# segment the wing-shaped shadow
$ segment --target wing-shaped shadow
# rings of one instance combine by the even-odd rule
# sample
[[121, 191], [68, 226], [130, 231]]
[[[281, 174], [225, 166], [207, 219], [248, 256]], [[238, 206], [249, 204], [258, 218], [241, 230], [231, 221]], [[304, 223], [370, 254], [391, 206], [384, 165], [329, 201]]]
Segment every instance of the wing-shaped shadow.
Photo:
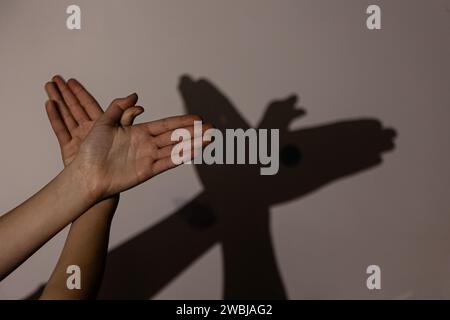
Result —
[[[147, 299], [152, 297], [216, 243], [222, 244], [224, 270], [224, 298], [229, 299], [285, 299], [286, 294], [274, 254], [270, 232], [270, 206], [298, 199], [328, 184], [379, 165], [382, 161], [382, 154], [393, 149], [394, 130], [384, 128], [378, 119], [344, 120], [297, 130], [289, 130], [291, 120], [304, 115], [305, 111], [296, 107], [298, 97], [293, 96], [270, 103], [258, 128], [276, 128], [280, 130], [280, 170], [276, 176], [263, 176], [259, 175], [259, 166], [249, 165], [195, 165], [196, 171], [205, 189], [187, 204], [164, 220], [112, 250], [108, 255], [103, 284], [99, 295], [99, 299]], [[249, 128], [248, 124], [233, 105], [231, 101], [208, 80], [195, 81], [186, 75], [180, 79], [179, 89], [188, 113], [198, 114], [221, 130], [229, 128]]]

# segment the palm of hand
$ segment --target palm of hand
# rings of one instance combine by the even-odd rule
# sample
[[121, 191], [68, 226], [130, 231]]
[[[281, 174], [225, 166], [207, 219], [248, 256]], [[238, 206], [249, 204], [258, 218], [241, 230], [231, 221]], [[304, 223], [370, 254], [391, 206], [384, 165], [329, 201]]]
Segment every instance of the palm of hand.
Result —
[[[97, 198], [105, 198], [130, 188], [145, 181], [154, 176], [180, 164], [172, 162], [171, 153], [176, 143], [171, 138], [173, 131], [182, 128], [193, 134], [194, 130], [194, 123], [201, 120], [198, 116], [187, 115], [167, 118], [137, 125], [133, 125], [133, 119], [144, 111], [142, 107], [136, 106], [138, 96], [134, 94], [124, 98], [114, 100], [104, 113], [97, 101], [78, 81], [71, 79], [66, 83], [62, 77], [55, 76], [52, 82], [48, 82], [45, 87], [50, 100], [46, 104], [46, 108], [50, 122], [60, 145], [63, 161], [81, 175], [76, 175], [77, 179], [83, 179], [86, 183], [85, 187]], [[211, 124], [203, 124], [203, 132], [211, 128]], [[203, 138], [198, 137], [191, 140], [193, 149], [196, 141]], [[210, 143], [206, 140], [201, 142], [200, 147]], [[191, 157], [193, 152], [185, 156]]]
[[68, 166], [75, 158], [79, 151], [81, 145], [85, 139], [88, 135], [94, 125], [95, 121], [87, 121], [80, 124], [77, 128], [73, 130], [72, 135], [72, 139], [64, 145], [61, 145], [61, 149], [62, 159], [65, 166]]
[[121, 191], [129, 189], [133, 186], [145, 181], [155, 175], [154, 164], [157, 160], [158, 147], [154, 138], [148, 131], [144, 125], [137, 125], [126, 127], [116, 127], [101, 123], [97, 123], [85, 140], [81, 145], [76, 158], [88, 175], [95, 175], [95, 190], [103, 190], [104, 196], [111, 195]]

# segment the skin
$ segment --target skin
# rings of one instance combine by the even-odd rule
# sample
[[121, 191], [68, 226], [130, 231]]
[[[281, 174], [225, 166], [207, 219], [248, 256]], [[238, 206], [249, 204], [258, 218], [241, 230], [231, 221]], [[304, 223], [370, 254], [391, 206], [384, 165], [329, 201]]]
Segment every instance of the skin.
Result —
[[[119, 201], [119, 195], [115, 195], [95, 205], [72, 223], [64, 247], [57, 264], [40, 298], [45, 300], [90, 299], [95, 298], [102, 278], [108, 246], [111, 223]], [[64, 166], [68, 166], [73, 160], [77, 154], [81, 144], [85, 139], [96, 121], [104, 112], [98, 103], [86, 89], [76, 80], [72, 79], [66, 83], [62, 77], [56, 76], [44, 86], [49, 99], [46, 104], [46, 109], [49, 120], [59, 143]], [[69, 265], [78, 265], [82, 271], [82, 290], [69, 290], [66, 285], [67, 275], [66, 270]], [[143, 112], [142, 107], [131, 107], [123, 115], [121, 121], [122, 126], [131, 125], [135, 117]], [[66, 125], [62, 115], [70, 116], [77, 124], [69, 129]], [[70, 136], [66, 135], [67, 131]]]
[[[87, 252], [82, 243], [93, 243], [88, 239], [93, 239], [96, 247], [100, 250], [100, 257], [96, 256], [98, 252], [90, 251], [87, 255], [95, 260], [83, 259], [79, 263], [87, 267], [86, 292], [77, 298], [91, 297], [97, 286], [102, 272], [110, 221], [116, 204], [112, 201], [120, 193], [146, 181], [152, 177], [176, 166], [171, 159], [171, 151], [177, 142], [170, 141], [170, 133], [179, 128], [188, 128], [193, 131], [194, 121], [200, 121], [200, 117], [190, 115], [173, 117], [131, 126], [132, 118], [143, 109], [136, 107], [137, 95], [133, 94], [127, 97], [114, 100], [103, 114], [93, 120], [93, 107], [79, 108], [68, 100], [65, 109], [61, 100], [47, 103], [47, 108], [52, 126], [58, 138], [66, 167], [58, 175], [37, 193], [14, 209], [0, 217], [0, 281], [8, 275], [58, 232], [85, 213], [94, 213], [80, 222], [79, 232], [71, 232], [57, 268], [53, 284], [49, 286], [42, 298], [61, 297], [61, 270], [65, 263], [77, 260]], [[195, 146], [208, 144], [198, 137], [190, 141]], [[195, 150], [191, 147], [191, 153], [185, 156], [187, 160], [193, 156]], [[74, 132], [88, 132], [83, 141], [82, 135]], [[104, 214], [105, 220], [100, 217], [95, 217], [95, 213]], [[88, 104], [79, 100], [82, 107]]]

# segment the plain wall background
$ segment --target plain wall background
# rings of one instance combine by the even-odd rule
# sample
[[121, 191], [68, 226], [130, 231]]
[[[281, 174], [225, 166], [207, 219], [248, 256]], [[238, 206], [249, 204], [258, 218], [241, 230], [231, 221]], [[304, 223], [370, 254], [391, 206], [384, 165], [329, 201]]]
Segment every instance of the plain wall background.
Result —
[[[442, 0], [407, 0], [385, 1], [346, 0], [334, 1], [273, 0], [211, 1], [202, 0], [100, 1], [36, 1], [0, 0], [0, 87], [1, 109], [0, 212], [6, 212], [34, 193], [62, 169], [59, 150], [45, 114], [43, 85], [55, 73], [80, 79], [95, 95], [105, 108], [113, 98], [137, 91], [146, 110], [140, 121], [184, 113], [177, 87], [181, 74], [208, 78], [229, 96], [252, 125], [258, 122], [269, 101], [297, 92], [308, 115], [295, 123], [295, 127], [349, 118], [374, 117], [397, 129], [396, 149], [386, 155], [381, 166], [334, 183], [304, 198], [272, 208], [272, 230], [278, 263], [290, 298], [450, 298], [450, 155], [449, 148], [450, 126], [450, 2]], [[197, 194], [202, 188], [192, 167], [184, 166], [154, 179], [124, 194], [114, 220], [110, 244], [111, 248], [166, 217]], [[216, 246], [173, 280], [156, 298], [222, 298], [222, 268], [220, 246]], [[49, 278], [66, 236], [66, 229], [0, 284], [0, 299], [23, 298]], [[365, 28], [366, 9], [372, 3], [382, 7], [382, 31], [370, 32]], [[372, 292], [366, 289], [366, 269], [371, 263], [382, 267], [382, 291]], [[71, 4], [80, 4], [82, 12], [82, 31], [66, 30], [66, 7]]]

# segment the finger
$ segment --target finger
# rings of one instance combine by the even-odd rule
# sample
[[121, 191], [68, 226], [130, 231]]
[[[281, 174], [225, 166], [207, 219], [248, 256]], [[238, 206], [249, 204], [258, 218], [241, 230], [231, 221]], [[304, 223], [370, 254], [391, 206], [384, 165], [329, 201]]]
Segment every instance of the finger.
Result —
[[[172, 136], [175, 130], [178, 130], [176, 129], [174, 130], [165, 132], [155, 138], [155, 143], [156, 141], [157, 146], [161, 148], [166, 146], [175, 144], [179, 142], [180, 141], [174, 141], [172, 140]], [[188, 131], [189, 131], [191, 137], [195, 137], [193, 138], [200, 137], [207, 130], [212, 128], [214, 127], [210, 124], [202, 124], [202, 126], [196, 130], [195, 131], [195, 126], [191, 126], [182, 128], [179, 129], [184, 129]]]
[[46, 102], [46, 111], [52, 128], [55, 134], [60, 145], [61, 146], [65, 145], [71, 141], [71, 136], [69, 131], [66, 126], [57, 106], [54, 101], [50, 100]]
[[170, 131], [179, 128], [193, 126], [195, 121], [201, 121], [201, 117], [194, 115], [183, 115], [179, 116], [171, 117], [147, 123], [146, 125], [150, 133], [151, 134], [156, 136], [168, 131]]
[[67, 83], [68, 86], [77, 98], [80, 103], [90, 118], [94, 120], [98, 119], [103, 113], [103, 111], [99, 104], [93, 96], [86, 90], [82, 84], [75, 79], [70, 79]]
[[[200, 154], [200, 151], [203, 145], [210, 143], [209, 141], [204, 141], [203, 142], [201, 138], [197, 138], [190, 141], [182, 142], [184, 144], [189, 144], [190, 148], [186, 148], [186, 154], [181, 154], [181, 163], [175, 163], [172, 158], [172, 155], [158, 160], [154, 163], [154, 174], [156, 175], [161, 173], [170, 169], [191, 161], [195, 157]], [[169, 148], [168, 146], [164, 148]]]
[[98, 119], [101, 121], [108, 124], [113, 125], [119, 125], [122, 116], [126, 109], [132, 107], [137, 103], [138, 97], [136, 93], [134, 93], [124, 98], [119, 98], [112, 101], [112, 102], [103, 115]]
[[77, 98], [70, 89], [64, 80], [61, 76], [56, 76], [51, 79], [55, 82], [66, 104], [73, 116], [75, 120], [79, 123], [91, 120], [86, 112], [81, 105]]
[[154, 175], [157, 175], [168, 170], [176, 167], [182, 165], [180, 164], [176, 164], [172, 161], [171, 157], [165, 157], [167, 158], [160, 159], [155, 162], [154, 167]]
[[45, 90], [50, 100], [54, 101], [57, 105], [60, 113], [68, 130], [71, 131], [75, 129], [78, 125], [65, 103], [55, 83], [53, 82], [47, 82], [45, 86]]
[[144, 108], [140, 106], [136, 106], [126, 109], [121, 118], [120, 122], [122, 126], [131, 126], [133, 123], [136, 117], [140, 115], [144, 112]]
[[157, 159], [163, 159], [167, 157], [171, 157], [173, 149], [178, 145], [179, 147], [184, 149], [189, 150], [197, 149], [197, 151], [209, 144], [212, 142], [210, 140], [206, 140], [201, 137], [197, 137], [188, 141], [184, 141], [176, 143], [173, 145], [168, 145], [159, 149], [158, 150], [157, 155]]
[[292, 106], [294, 107], [295, 105], [299, 100], [297, 95], [295, 94], [292, 95], [283, 100], [281, 100], [281, 102]]

